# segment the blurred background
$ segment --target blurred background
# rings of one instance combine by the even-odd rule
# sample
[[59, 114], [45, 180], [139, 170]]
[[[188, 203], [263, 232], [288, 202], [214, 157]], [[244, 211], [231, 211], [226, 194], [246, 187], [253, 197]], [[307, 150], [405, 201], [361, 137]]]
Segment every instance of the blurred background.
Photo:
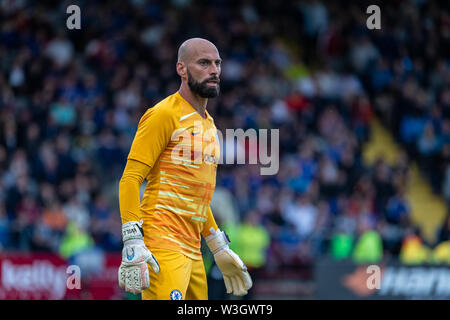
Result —
[[[220, 97], [209, 101], [208, 109], [219, 129], [280, 129], [280, 169], [277, 175], [261, 176], [258, 165], [219, 165], [216, 190], [211, 206], [220, 227], [228, 232], [232, 247], [248, 265], [255, 284], [246, 299], [450, 299], [450, 75], [450, 14], [448, 1], [406, 0], [384, 1], [266, 1], [194, 0], [50, 1], [0, 0], [0, 299], [139, 299], [118, 288], [117, 271], [121, 258], [121, 223], [118, 202], [118, 185], [139, 119], [147, 108], [178, 90], [180, 82], [175, 67], [178, 46], [189, 37], [204, 37], [216, 44], [223, 60]], [[226, 294], [221, 275], [208, 252], [204, 251], [210, 299], [236, 299]], [[74, 4], [81, 8], [81, 30], [68, 30], [66, 7]], [[68, 264], [81, 266], [81, 289], [68, 289], [66, 284]], [[368, 30], [366, 8], [374, 3], [380, 7], [381, 30]], [[380, 289], [367, 288], [367, 265], [379, 265], [382, 277]], [[238, 147], [250, 152], [247, 144]]]

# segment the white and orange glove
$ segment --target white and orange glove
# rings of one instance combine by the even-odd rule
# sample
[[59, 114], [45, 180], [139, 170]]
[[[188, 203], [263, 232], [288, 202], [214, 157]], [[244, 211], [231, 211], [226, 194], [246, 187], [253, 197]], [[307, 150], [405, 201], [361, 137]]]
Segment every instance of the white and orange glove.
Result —
[[119, 286], [129, 292], [136, 294], [140, 293], [145, 289], [149, 288], [150, 285], [149, 274], [147, 263], [149, 263], [155, 273], [159, 273], [160, 269], [159, 263], [143, 242], [144, 236], [141, 223], [135, 221], [131, 221], [122, 225], [122, 238], [124, 245], [122, 252], [122, 261], [118, 271]]
[[226, 234], [219, 229], [215, 230], [212, 227], [210, 230], [211, 234], [205, 238], [206, 241], [209, 248], [213, 254], [216, 264], [221, 271], [223, 276], [227, 292], [227, 293], [231, 293], [237, 296], [243, 296], [247, 294], [249, 289], [252, 287], [252, 280], [245, 265], [238, 255], [231, 250], [228, 245], [230, 242]]

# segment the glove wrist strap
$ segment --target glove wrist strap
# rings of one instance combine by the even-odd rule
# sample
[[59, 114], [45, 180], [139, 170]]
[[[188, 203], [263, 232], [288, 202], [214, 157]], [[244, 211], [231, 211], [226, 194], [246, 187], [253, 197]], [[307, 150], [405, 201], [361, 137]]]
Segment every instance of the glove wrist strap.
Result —
[[127, 245], [145, 245], [144, 240], [142, 239], [129, 239], [122, 242], [124, 243], [122, 244]]
[[132, 221], [131, 221], [122, 225], [122, 238], [123, 242], [134, 239], [142, 240], [144, 239], [144, 235], [142, 227], [142, 222]]
[[229, 245], [230, 241], [228, 237], [225, 232], [224, 232], [219, 229], [215, 230], [212, 228], [210, 229], [211, 235], [207, 236], [205, 239], [209, 248], [213, 254], [215, 254], [221, 250], [225, 248], [228, 248], [228, 243]]

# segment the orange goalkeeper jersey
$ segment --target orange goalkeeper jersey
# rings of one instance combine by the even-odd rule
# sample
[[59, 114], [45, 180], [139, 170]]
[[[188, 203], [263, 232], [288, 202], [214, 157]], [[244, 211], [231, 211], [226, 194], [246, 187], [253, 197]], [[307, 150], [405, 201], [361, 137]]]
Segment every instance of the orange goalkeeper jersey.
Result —
[[147, 177], [147, 185], [140, 206], [146, 245], [150, 248], [160, 248], [178, 251], [193, 259], [201, 259], [201, 234], [208, 215], [209, 205], [215, 189], [217, 167], [220, 155], [220, 151], [217, 135], [217, 130], [211, 116], [206, 112], [206, 118], [201, 117], [199, 113], [177, 92], [147, 110], [140, 120], [136, 134], [128, 158], [141, 162], [152, 168]]

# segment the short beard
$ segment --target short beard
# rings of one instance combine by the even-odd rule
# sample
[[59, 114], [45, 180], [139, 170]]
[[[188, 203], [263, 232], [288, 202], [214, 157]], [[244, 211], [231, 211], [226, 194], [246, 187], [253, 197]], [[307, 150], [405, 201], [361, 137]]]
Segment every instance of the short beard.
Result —
[[220, 86], [218, 82], [216, 87], [211, 87], [207, 86], [207, 82], [211, 80], [212, 79], [218, 79], [216, 78], [209, 78], [201, 82], [196, 81], [190, 73], [188, 69], [187, 71], [188, 79], [188, 85], [191, 90], [193, 93], [198, 95], [203, 98], [214, 98], [218, 96], [220, 91]]

